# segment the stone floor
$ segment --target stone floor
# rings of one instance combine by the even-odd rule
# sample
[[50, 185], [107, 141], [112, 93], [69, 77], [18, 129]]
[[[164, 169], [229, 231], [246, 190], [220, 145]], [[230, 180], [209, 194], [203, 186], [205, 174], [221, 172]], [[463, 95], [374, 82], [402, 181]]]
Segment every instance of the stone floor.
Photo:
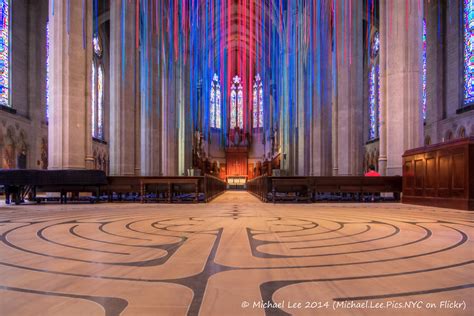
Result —
[[0, 315], [281, 315], [474, 315], [474, 213], [397, 204], [264, 204], [246, 192], [227, 192], [209, 204], [189, 205], [143, 204], [57, 205], [0, 206]]

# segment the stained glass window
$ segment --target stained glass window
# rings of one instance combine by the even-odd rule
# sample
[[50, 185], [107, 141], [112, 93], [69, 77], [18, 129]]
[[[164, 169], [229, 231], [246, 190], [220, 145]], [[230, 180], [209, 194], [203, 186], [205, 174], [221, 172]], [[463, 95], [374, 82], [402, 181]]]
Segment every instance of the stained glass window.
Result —
[[10, 71], [10, 59], [10, 46], [9, 48], [10, 40], [10, 14], [9, 0], [0, 0], [0, 104], [6, 106], [10, 106], [9, 98], [10, 94], [10, 81], [9, 83], [10, 77], [9, 75]]
[[230, 127], [233, 128], [238, 127], [243, 130], [243, 91], [240, 77], [234, 76], [231, 88], [231, 116], [231, 122]]
[[258, 94], [257, 89], [258, 87], [256, 81], [253, 86], [252, 103], [253, 124], [253, 128], [258, 128]]
[[263, 99], [263, 87], [262, 82], [260, 82], [259, 89], [259, 127], [262, 127], [263, 129], [263, 117], [264, 113], [263, 106], [264, 106]]
[[369, 76], [369, 119], [370, 123], [369, 128], [369, 139], [374, 139], [378, 137], [378, 128], [377, 119], [378, 115], [377, 88], [377, 75], [376, 66], [372, 64]]
[[93, 62], [92, 67], [92, 100], [91, 105], [92, 103], [92, 108], [91, 113], [92, 117], [91, 122], [92, 120], [92, 136], [96, 138], [96, 126], [97, 118], [96, 120], [97, 106], [97, 93], [96, 95], [97, 87], [97, 68], [95, 62]]
[[99, 57], [103, 56], [102, 55], [102, 47], [98, 36], [96, 34], [93, 38], [93, 47], [95, 55], [97, 55]]
[[377, 31], [373, 36], [372, 43], [370, 52], [369, 73], [368, 83], [369, 85], [369, 101], [368, 99], [369, 107], [369, 140], [375, 139], [379, 137], [379, 90], [380, 92], [379, 83], [379, 73], [378, 56], [380, 44], [379, 39], [379, 35]]
[[241, 129], [243, 129], [243, 93], [241, 85], [238, 91], [237, 103], [238, 109], [237, 115], [238, 117], [238, 127]]
[[255, 80], [253, 88], [253, 127], [256, 128], [262, 128], [263, 126], [263, 87], [261, 79], [259, 74], [257, 74], [255, 78]]
[[464, 104], [469, 104], [474, 102], [474, 0], [464, 0]]
[[215, 128], [215, 89], [214, 82], [211, 83], [210, 98], [210, 124], [211, 128]]
[[97, 123], [97, 138], [102, 139], [104, 138], [103, 130], [104, 116], [104, 70], [102, 65], [101, 64], [98, 68], [98, 87], [97, 85], [98, 91], [98, 106], [97, 110], [98, 114], [97, 113], [98, 118]]
[[234, 128], [236, 125], [236, 91], [233, 89], [232, 88], [231, 95], [231, 111], [230, 115], [231, 119], [231, 123], [230, 124], [231, 128]]
[[96, 35], [94, 35], [93, 40], [93, 48], [94, 54], [92, 65], [92, 101], [91, 99], [92, 107], [91, 111], [92, 125], [92, 137], [102, 140], [104, 139], [104, 68], [102, 62], [102, 48], [99, 37]]
[[49, 20], [46, 25], [46, 74], [45, 78], [46, 96], [46, 120], [49, 120], [49, 116], [50, 98], [50, 80], [49, 76], [50, 74], [49, 70], [50, 64], [50, 35]]
[[211, 128], [217, 128], [217, 129], [221, 128], [221, 95], [220, 86], [217, 74], [214, 74], [214, 76], [211, 84], [210, 101], [210, 124]]
[[427, 106], [427, 93], [426, 89], [427, 79], [427, 40], [426, 25], [426, 21], [427, 20], [423, 19], [422, 38], [423, 51], [422, 64], [422, 114], [423, 120], [426, 120]]
[[216, 98], [215, 117], [215, 127], [219, 129], [221, 128], [221, 93], [220, 86], [221, 85], [217, 84], [216, 89]]
[[373, 41], [371, 49], [371, 53], [373, 58], [377, 57], [380, 47], [379, 33], [377, 32], [374, 34]]

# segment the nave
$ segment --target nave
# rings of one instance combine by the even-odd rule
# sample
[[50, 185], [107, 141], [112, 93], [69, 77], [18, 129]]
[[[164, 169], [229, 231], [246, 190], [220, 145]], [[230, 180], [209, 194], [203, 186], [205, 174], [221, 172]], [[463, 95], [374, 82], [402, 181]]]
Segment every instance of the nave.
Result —
[[[431, 315], [434, 310], [426, 308], [426, 304], [436, 304], [435, 315], [472, 315], [474, 311], [473, 264], [474, 219], [471, 213], [438, 208], [386, 203], [293, 204], [265, 204], [246, 192], [228, 191], [208, 204], [132, 204], [128, 203], [16, 206], [0, 209], [0, 310], [2, 315], [286, 315], [338, 314], [380, 315], [380, 308], [358, 308], [359, 304], [385, 304], [384, 314]], [[423, 307], [398, 305], [422, 301]], [[301, 302], [301, 307], [288, 305]]]

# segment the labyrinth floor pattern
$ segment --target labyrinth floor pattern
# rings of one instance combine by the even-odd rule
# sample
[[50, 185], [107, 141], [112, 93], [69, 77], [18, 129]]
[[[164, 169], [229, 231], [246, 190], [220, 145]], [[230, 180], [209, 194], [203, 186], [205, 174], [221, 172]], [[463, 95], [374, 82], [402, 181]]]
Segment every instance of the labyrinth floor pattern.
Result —
[[473, 248], [474, 220], [473, 213], [396, 204], [264, 204], [245, 192], [228, 192], [211, 203], [195, 205], [133, 204], [0, 206], [0, 315], [7, 315], [314, 315], [443, 315], [474, 315], [474, 252]]

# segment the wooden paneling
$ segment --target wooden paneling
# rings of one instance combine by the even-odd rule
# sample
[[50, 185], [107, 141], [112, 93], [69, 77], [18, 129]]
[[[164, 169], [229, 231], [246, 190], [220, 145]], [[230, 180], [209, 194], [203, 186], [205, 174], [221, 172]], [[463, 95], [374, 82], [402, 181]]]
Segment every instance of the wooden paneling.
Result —
[[403, 157], [403, 163], [404, 167], [403, 174], [404, 179], [403, 184], [403, 202], [416, 204], [471, 210], [473, 210], [474, 206], [474, 137], [457, 140], [440, 144], [432, 145], [407, 151]]
[[248, 153], [247, 148], [239, 147], [231, 147], [226, 150], [226, 158], [227, 176], [248, 176]]

